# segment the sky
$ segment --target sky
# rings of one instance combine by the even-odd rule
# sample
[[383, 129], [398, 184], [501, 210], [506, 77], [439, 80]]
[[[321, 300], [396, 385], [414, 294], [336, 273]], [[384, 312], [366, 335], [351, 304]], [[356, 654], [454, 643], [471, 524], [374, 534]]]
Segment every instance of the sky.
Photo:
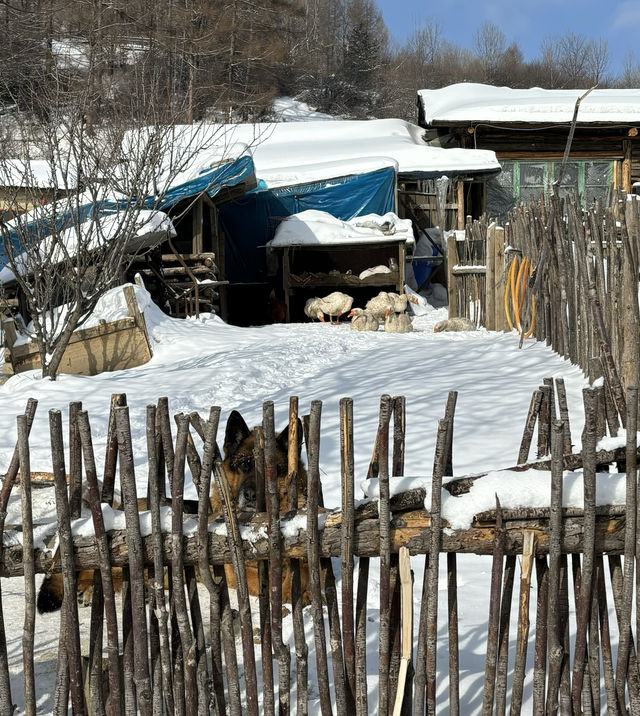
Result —
[[571, 32], [593, 38], [607, 40], [610, 54], [610, 72], [621, 74], [627, 53], [634, 52], [636, 61], [640, 61], [640, 48], [636, 50], [640, 31], [640, 0], [537, 0], [531, 3], [518, 0], [418, 0], [376, 0], [393, 39], [402, 43], [415, 27], [431, 19], [438, 22], [445, 38], [463, 47], [473, 48], [477, 29], [487, 22], [497, 25], [506, 35], [508, 43], [517, 42], [527, 61], [539, 56], [541, 42], [548, 37], [557, 37]]

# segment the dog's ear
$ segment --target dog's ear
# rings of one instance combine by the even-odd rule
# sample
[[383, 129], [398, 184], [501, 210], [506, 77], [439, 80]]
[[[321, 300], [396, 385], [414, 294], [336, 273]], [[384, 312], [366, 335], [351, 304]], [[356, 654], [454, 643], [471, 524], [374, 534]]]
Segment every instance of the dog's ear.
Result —
[[242, 442], [251, 433], [244, 419], [238, 411], [233, 410], [230, 414], [227, 420], [224, 443], [225, 458], [234, 453]]
[[[289, 425], [279, 434], [276, 440], [277, 442], [277, 448], [285, 452], [285, 455], [288, 451], [289, 439]], [[299, 418], [297, 421], [297, 432], [298, 452], [298, 456], [301, 457], [301, 452], [303, 436], [303, 428], [302, 423]]]

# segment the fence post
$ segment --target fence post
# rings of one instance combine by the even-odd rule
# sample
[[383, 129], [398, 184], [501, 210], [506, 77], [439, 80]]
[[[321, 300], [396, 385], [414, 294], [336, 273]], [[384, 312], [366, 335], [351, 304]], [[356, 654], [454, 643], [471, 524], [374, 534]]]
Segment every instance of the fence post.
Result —
[[448, 313], [448, 318], [456, 317], [459, 315], [458, 294], [458, 289], [457, 278], [453, 273], [453, 268], [457, 265], [458, 261], [456, 238], [455, 232], [447, 238], [447, 279], [448, 301], [449, 306]]
[[485, 298], [486, 304], [484, 313], [485, 321], [485, 328], [488, 330], [497, 330], [496, 293], [496, 289], [495, 270], [496, 266], [495, 259], [496, 225], [494, 221], [488, 226], [485, 250], [486, 276], [485, 281], [486, 281]]
[[504, 302], [506, 286], [505, 275], [505, 262], [504, 257], [505, 253], [504, 236], [505, 231], [503, 227], [499, 226], [495, 226], [492, 247], [493, 251], [491, 257], [487, 256], [487, 263], [491, 262], [493, 265], [493, 281], [495, 321], [495, 330], [508, 332], [509, 330], [504, 311]]

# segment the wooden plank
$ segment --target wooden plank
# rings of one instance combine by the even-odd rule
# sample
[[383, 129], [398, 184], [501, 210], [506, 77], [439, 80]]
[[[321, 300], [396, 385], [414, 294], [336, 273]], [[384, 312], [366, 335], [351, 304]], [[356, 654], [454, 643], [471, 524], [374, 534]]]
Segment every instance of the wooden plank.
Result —
[[358, 276], [337, 276], [329, 274], [307, 277], [293, 274], [289, 274], [289, 285], [290, 289], [303, 288], [345, 287], [392, 286], [396, 287], [400, 285], [400, 270], [382, 274], [375, 274], [364, 279], [359, 279]]
[[[99, 338], [112, 333], [129, 330], [135, 326], [135, 319], [128, 317], [109, 323], [105, 323], [85, 329], [80, 329], [74, 332], [69, 342], [69, 345], [85, 342], [95, 338]], [[30, 342], [12, 347], [12, 353], [17, 359], [22, 360], [34, 355], [35, 356], [39, 355], [38, 350], [34, 342]]]
[[[517, 151], [495, 151], [499, 160], [503, 159], [527, 161], [535, 161], [538, 159], [554, 159], [561, 160], [563, 156], [563, 151], [533, 151], [529, 152]], [[618, 152], [612, 153], [608, 151], [589, 151], [588, 155], [583, 152], [576, 154], [570, 154], [569, 161], [589, 161], [594, 159], [614, 161], [623, 159], [623, 155]]]
[[[431, 524], [429, 513], [425, 509], [394, 515], [390, 528], [391, 551], [396, 554], [402, 546], [407, 546], [411, 554], [427, 554], [430, 548]], [[450, 552], [488, 555], [493, 553], [495, 523], [484, 525], [476, 523], [466, 530], [442, 529], [440, 552]], [[536, 555], [549, 554], [549, 519], [520, 519], [512, 520], [505, 518], [503, 524], [505, 532], [505, 555], [522, 555], [525, 531], [536, 530]], [[595, 550], [599, 553], [623, 554], [624, 548], [625, 527], [623, 518], [597, 517], [595, 533]], [[356, 528], [353, 541], [354, 555], [365, 557], [379, 556], [379, 520], [375, 518], [360, 520], [356, 517]], [[267, 516], [263, 512], [251, 519], [252, 539], [242, 540], [241, 547], [246, 560], [252, 561], [268, 559]], [[341, 548], [341, 516], [335, 513], [318, 532], [318, 548], [320, 558], [339, 557]], [[582, 552], [584, 517], [563, 517], [563, 530], [561, 538], [561, 551], [565, 554]], [[97, 569], [100, 565], [94, 536], [77, 537], [73, 538], [76, 569]], [[11, 545], [5, 545], [0, 562], [0, 577], [19, 576], [23, 574], [22, 545], [13, 540]], [[226, 533], [208, 532], [210, 563], [216, 565], [232, 562]], [[126, 566], [128, 559], [128, 536], [125, 530], [110, 532], [110, 557], [113, 566]], [[287, 558], [304, 559], [306, 555], [307, 529], [297, 529], [295, 536], [284, 536], [282, 555]], [[52, 537], [45, 548], [37, 549], [35, 555], [36, 573], [61, 571], [51, 548], [56, 538]], [[184, 535], [184, 565], [198, 564], [200, 549], [198, 535]], [[143, 557], [146, 567], [153, 564], [153, 536], [143, 537]], [[163, 559], [168, 563], [172, 554], [172, 534], [162, 534]], [[291, 519], [300, 519], [300, 514]]]
[[199, 198], [194, 204], [192, 212], [192, 244], [193, 252], [196, 253], [202, 252], [203, 246], [203, 205], [202, 198]]
[[[447, 272], [447, 281], [448, 301], [449, 305], [448, 314], [449, 318], [456, 317], [459, 315], [457, 281], [449, 269]], [[456, 239], [455, 235], [451, 235], [447, 240], [447, 263], [450, 268], [456, 265], [458, 260]]]
[[493, 256], [495, 297], [494, 310], [495, 308], [495, 324], [496, 330], [508, 332], [509, 329], [504, 310], [504, 302], [506, 287], [506, 282], [505, 261], [504, 228], [496, 225], [493, 246], [494, 252]]
[[621, 186], [624, 191], [631, 194], [632, 181], [631, 177], [632, 173], [632, 140], [626, 139], [622, 141], [624, 156], [621, 166]]
[[[194, 261], [200, 262], [204, 263], [210, 260], [213, 267], [216, 254], [215, 252], [200, 252], [202, 253], [180, 254], [180, 256], [185, 262]], [[179, 260], [175, 254], [163, 254], [161, 257], [162, 262], [165, 263], [178, 262]]]
[[152, 349], [150, 340], [147, 332], [145, 319], [140, 311], [134, 289], [132, 285], [125, 285], [123, 290], [129, 314], [134, 320], [137, 327], [143, 333], [146, 344], [148, 355], [147, 359], [142, 362], [146, 363], [152, 356]]
[[486, 297], [485, 320], [485, 328], [488, 330], [496, 330], [495, 301], [496, 297], [495, 272], [495, 254], [496, 224], [492, 223], [488, 228], [487, 232], [486, 249]]
[[[133, 288], [130, 284], [123, 289], [130, 317], [113, 322], [103, 324], [74, 332], [64, 353], [59, 368], [60, 373], [83, 375], [95, 375], [101, 372], [125, 369], [146, 363], [152, 356], [151, 344], [146, 329], [144, 318], [139, 309]], [[34, 342], [15, 347], [12, 353], [11, 359], [13, 370], [17, 373], [40, 368], [40, 357]]]
[[450, 273], [455, 276], [464, 275], [485, 275], [487, 272], [487, 266], [452, 266]]
[[457, 221], [456, 225], [458, 230], [463, 230], [465, 225], [465, 214], [464, 191], [464, 183], [462, 180], [458, 180], [457, 189]]

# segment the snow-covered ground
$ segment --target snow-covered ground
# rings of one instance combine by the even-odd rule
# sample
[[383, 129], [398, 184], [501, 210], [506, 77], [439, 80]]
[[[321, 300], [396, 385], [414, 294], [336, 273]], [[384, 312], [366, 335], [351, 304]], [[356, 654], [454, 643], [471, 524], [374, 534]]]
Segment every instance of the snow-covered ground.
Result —
[[[31, 469], [50, 471], [47, 411], [54, 407], [66, 412], [69, 401], [81, 400], [90, 417], [97, 457], [103, 460], [110, 394], [126, 392], [130, 409], [139, 488], [145, 488], [145, 408], [165, 394], [172, 412], [207, 411], [212, 404], [222, 406], [220, 442], [227, 415], [233, 408], [240, 410], [250, 425], [260, 422], [263, 400], [275, 400], [277, 427], [286, 424], [289, 395], [299, 395], [301, 413], [308, 412], [311, 399], [323, 400], [320, 464], [325, 500], [329, 507], [340, 505], [339, 398], [350, 395], [354, 401], [355, 462], [358, 485], [365, 477], [375, 435], [380, 394], [407, 396], [407, 435], [405, 469], [407, 475], [430, 476], [438, 421], [443, 414], [448, 391], [458, 390], [453, 453], [454, 474], [460, 475], [507, 467], [515, 463], [532, 391], [547, 377], [563, 377], [566, 382], [574, 444], [578, 443], [583, 421], [581, 390], [586, 383], [580, 370], [539, 343], [528, 341], [518, 350], [518, 336], [483, 331], [433, 334], [434, 323], [446, 317], [446, 309], [431, 310], [415, 319], [413, 334], [360, 333], [349, 330], [348, 325], [300, 324], [237, 329], [208, 314], [197, 320], [177, 320], [167, 317], [151, 304], [144, 309], [155, 353], [149, 364], [128, 370], [90, 377], [62, 375], [54, 382], [41, 380], [35, 372], [14, 376], [0, 388], [0, 473], [7, 468], [16, 441], [16, 415], [22, 412], [29, 396], [40, 401], [31, 437]], [[483, 680], [491, 561], [487, 558], [459, 557], [459, 577], [462, 713], [479, 712]], [[21, 579], [2, 580], [3, 603], [13, 674], [13, 700], [22, 705], [21, 650], [23, 585]], [[51, 710], [58, 626], [57, 617], [37, 617], [37, 690], [50, 688], [40, 703], [42, 714]], [[377, 605], [379, 597], [376, 571], [371, 572], [368, 633], [369, 637], [370, 711], [374, 714], [377, 673]], [[441, 585], [438, 698], [443, 707], [447, 700], [446, 577], [443, 571]], [[424, 558], [413, 557], [415, 575], [414, 598], [417, 625]], [[522, 476], [504, 476], [504, 495], [513, 495]], [[314, 660], [311, 656], [310, 693], [316, 697]], [[531, 683], [527, 685], [525, 711], [530, 710]], [[310, 713], [320, 713], [317, 701], [311, 702]], [[53, 509], [42, 491], [45, 511]], [[494, 479], [491, 490], [502, 491]]]

